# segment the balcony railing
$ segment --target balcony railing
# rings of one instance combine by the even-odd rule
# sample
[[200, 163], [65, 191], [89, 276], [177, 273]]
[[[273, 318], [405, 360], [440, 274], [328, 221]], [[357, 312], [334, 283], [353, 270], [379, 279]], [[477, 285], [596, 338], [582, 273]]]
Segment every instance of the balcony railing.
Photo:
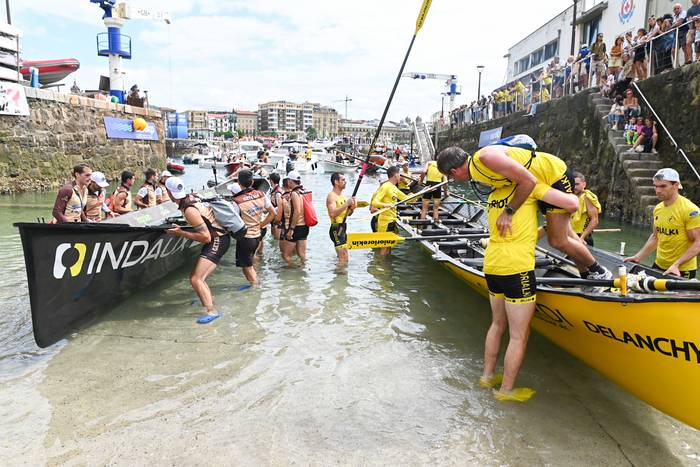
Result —
[[96, 38], [97, 44], [97, 51], [99, 56], [109, 56], [109, 54], [116, 54], [126, 59], [131, 59], [132, 55], [131, 42], [131, 37], [123, 34], [117, 34], [111, 35], [112, 42], [110, 43], [110, 33], [99, 33]]

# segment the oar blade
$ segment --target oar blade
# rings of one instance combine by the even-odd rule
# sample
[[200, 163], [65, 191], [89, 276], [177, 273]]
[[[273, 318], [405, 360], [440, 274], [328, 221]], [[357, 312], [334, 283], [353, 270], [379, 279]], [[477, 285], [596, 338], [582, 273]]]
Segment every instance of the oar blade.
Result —
[[346, 247], [348, 249], [365, 249], [388, 248], [392, 247], [404, 240], [404, 238], [392, 232], [368, 233], [361, 232], [359, 233], [348, 233]]

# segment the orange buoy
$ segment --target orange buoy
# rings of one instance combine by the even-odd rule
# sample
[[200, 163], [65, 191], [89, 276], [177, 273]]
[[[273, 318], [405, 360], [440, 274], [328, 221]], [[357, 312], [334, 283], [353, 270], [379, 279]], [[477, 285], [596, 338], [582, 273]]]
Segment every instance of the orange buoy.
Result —
[[135, 131], [142, 131], [146, 129], [147, 127], [147, 123], [144, 119], [139, 117], [133, 120], [133, 127]]

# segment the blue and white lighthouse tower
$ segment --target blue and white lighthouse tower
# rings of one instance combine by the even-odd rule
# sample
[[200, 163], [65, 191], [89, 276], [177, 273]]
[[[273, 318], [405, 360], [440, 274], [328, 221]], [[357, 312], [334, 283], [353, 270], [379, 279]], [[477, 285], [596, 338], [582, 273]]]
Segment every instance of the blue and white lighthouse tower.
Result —
[[90, 0], [90, 2], [98, 4], [105, 12], [102, 18], [107, 29], [107, 33], [99, 33], [97, 36], [97, 52], [99, 56], [105, 56], [109, 58], [110, 95], [117, 97], [120, 103], [125, 103], [124, 73], [122, 71], [122, 59], [131, 59], [131, 37], [121, 34], [121, 29], [124, 25], [125, 19], [118, 14], [118, 9], [116, 6], [116, 0]]

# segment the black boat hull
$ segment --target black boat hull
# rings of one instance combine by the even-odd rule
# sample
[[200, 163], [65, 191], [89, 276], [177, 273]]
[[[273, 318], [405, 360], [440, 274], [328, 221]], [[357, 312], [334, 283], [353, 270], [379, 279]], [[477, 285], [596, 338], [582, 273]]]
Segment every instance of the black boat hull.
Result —
[[162, 227], [134, 227], [116, 224], [66, 224], [18, 223], [23, 246], [29, 289], [34, 337], [38, 346], [47, 347], [61, 339], [96, 311], [104, 311], [112, 307], [129, 295], [154, 283], [189, 261], [201, 250], [201, 244], [183, 238], [168, 236]]

